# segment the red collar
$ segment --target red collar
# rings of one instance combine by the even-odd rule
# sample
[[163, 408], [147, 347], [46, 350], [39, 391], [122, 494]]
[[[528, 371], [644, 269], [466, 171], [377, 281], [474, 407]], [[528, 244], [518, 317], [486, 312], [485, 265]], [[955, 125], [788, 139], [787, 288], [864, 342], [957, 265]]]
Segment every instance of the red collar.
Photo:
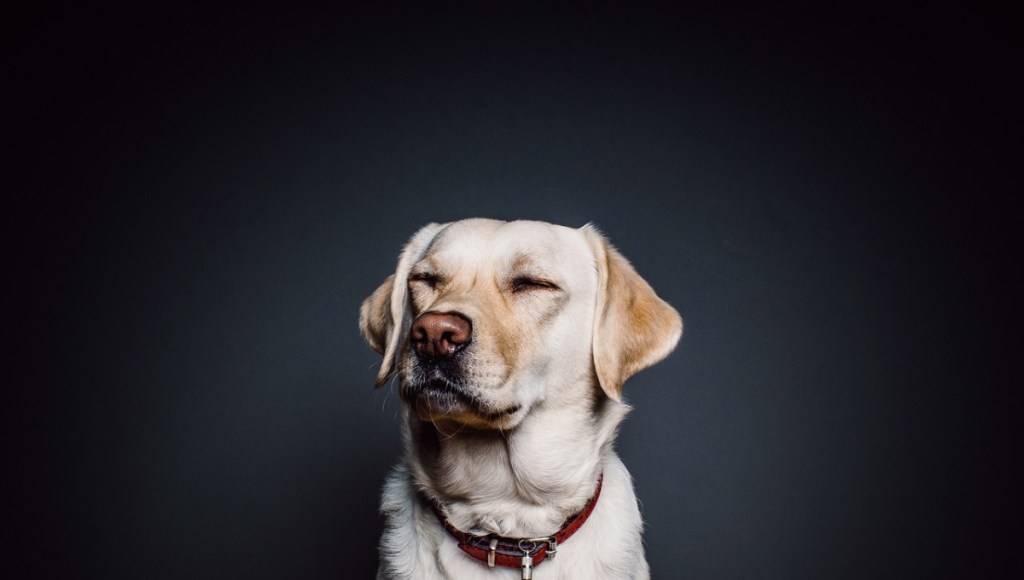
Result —
[[431, 502], [435, 513], [446, 529], [457, 541], [459, 548], [472, 557], [492, 567], [496, 565], [511, 568], [529, 568], [548, 558], [554, 558], [559, 544], [571, 537], [586, 521], [593, 511], [601, 492], [603, 479], [603, 473], [598, 481], [594, 494], [588, 501], [581, 511], [567, 519], [560, 530], [551, 536], [536, 538], [508, 538], [492, 534], [482, 535], [475, 535], [459, 530], [450, 523], [436, 503]]

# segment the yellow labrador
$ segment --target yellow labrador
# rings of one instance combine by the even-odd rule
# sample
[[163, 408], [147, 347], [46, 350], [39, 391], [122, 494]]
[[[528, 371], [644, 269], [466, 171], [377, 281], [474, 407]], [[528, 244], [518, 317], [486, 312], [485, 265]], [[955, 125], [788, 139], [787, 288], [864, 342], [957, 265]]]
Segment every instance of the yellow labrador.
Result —
[[385, 483], [381, 508], [386, 521], [378, 579], [485, 579], [530, 578], [535, 571], [538, 579], [641, 579], [650, 577], [641, 542], [642, 524], [629, 473], [611, 448], [618, 426], [630, 408], [621, 401], [622, 384], [629, 376], [661, 360], [673, 350], [682, 333], [682, 320], [591, 225], [576, 229], [540, 222], [470, 219], [426, 226], [416, 233], [401, 254], [396, 271], [361, 305], [360, 328], [364, 339], [384, 357], [376, 383], [381, 386], [395, 371], [405, 410], [406, 458]]

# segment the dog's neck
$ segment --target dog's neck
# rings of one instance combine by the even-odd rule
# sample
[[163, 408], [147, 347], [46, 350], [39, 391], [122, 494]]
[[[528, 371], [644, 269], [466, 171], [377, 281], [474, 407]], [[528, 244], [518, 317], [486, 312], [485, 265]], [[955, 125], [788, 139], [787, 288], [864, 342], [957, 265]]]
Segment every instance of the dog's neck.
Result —
[[452, 524], [462, 530], [516, 537], [545, 536], [557, 531], [566, 519], [579, 511], [593, 494], [602, 469], [604, 457], [609, 453], [619, 425], [630, 407], [602, 396], [589, 405], [538, 404], [516, 428], [504, 431], [480, 430], [441, 423], [423, 421], [410, 415], [407, 422], [410, 447], [409, 466], [414, 483], [431, 500], [439, 504]]

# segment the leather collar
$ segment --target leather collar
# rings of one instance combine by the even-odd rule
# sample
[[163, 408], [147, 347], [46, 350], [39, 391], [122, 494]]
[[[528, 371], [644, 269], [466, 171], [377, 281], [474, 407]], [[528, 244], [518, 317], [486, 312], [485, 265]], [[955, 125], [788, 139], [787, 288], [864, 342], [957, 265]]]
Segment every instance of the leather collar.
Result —
[[591, 514], [601, 494], [603, 475], [599, 477], [594, 494], [580, 511], [566, 520], [559, 531], [550, 536], [531, 538], [509, 538], [493, 534], [481, 535], [471, 534], [458, 529], [446, 518], [440, 506], [434, 502], [429, 502], [445, 529], [457, 540], [459, 548], [472, 557], [492, 567], [497, 566], [516, 568], [524, 568], [524, 557], [531, 557], [530, 566], [535, 566], [546, 559], [554, 558], [559, 545], [570, 537], [584, 524]]

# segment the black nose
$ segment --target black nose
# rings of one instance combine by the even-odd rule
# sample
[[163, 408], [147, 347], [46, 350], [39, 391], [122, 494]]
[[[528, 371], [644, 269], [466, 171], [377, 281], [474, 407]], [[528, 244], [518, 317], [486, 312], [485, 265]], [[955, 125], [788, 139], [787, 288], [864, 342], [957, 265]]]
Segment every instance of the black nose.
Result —
[[414, 319], [410, 332], [410, 341], [417, 355], [422, 358], [443, 359], [451, 358], [460, 348], [471, 341], [472, 335], [472, 324], [466, 317], [458, 313], [427, 312]]

